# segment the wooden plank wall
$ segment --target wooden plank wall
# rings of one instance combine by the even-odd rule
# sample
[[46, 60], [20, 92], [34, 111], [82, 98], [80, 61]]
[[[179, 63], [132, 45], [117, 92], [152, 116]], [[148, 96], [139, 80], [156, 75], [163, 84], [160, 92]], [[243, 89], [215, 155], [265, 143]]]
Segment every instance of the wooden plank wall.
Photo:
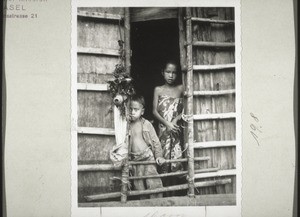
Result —
[[131, 8], [130, 13], [131, 13], [130, 16], [131, 22], [137, 22], [153, 20], [177, 18], [178, 14], [178, 10], [177, 8], [159, 7], [148, 7], [144, 8], [134, 7], [135, 8]]
[[[118, 61], [118, 56], [110, 55], [97, 54], [90, 52], [78, 52], [81, 50], [93, 50], [97, 49], [113, 51], [109, 53], [115, 53], [119, 49], [118, 40], [120, 40], [119, 25], [119, 20], [110, 20], [90, 17], [99, 13], [118, 15], [124, 16], [124, 8], [78, 8], [78, 24], [77, 41], [78, 47], [77, 64], [77, 82], [88, 84], [105, 84], [107, 80], [113, 78], [112, 74]], [[114, 129], [113, 116], [113, 107], [109, 93], [104, 91], [78, 90], [78, 127], [106, 128], [110, 129]], [[99, 163], [107, 164], [111, 163], [109, 159], [109, 152], [114, 144], [115, 140], [114, 136], [106, 135], [80, 134], [78, 136], [78, 164], [82, 165]], [[99, 172], [78, 172], [78, 202], [86, 202], [83, 196], [109, 192], [113, 192], [120, 191], [120, 181], [111, 181], [110, 177], [116, 176], [120, 177], [120, 171], [103, 171]], [[121, 26], [121, 34], [124, 41], [124, 30]], [[89, 14], [86, 16], [80, 16], [80, 14]]]
[[[194, 139], [196, 142], [236, 140], [236, 122], [234, 118], [232, 119], [208, 120], [194, 120]], [[234, 69], [198, 71], [194, 72], [194, 91], [223, 90], [235, 89], [235, 70]], [[234, 145], [230, 147], [221, 147], [213, 148], [195, 149], [195, 157], [208, 156], [212, 159], [208, 161], [198, 162], [195, 163], [195, 169], [218, 167], [222, 170], [236, 169], [236, 149]], [[193, 37], [193, 41], [218, 42], [235, 42], [234, 25], [223, 24], [204, 22], [195, 22], [192, 27]], [[225, 95], [205, 96], [194, 96], [194, 114], [227, 113], [236, 112], [235, 97], [234, 93]], [[235, 63], [235, 48], [197, 47], [194, 45], [193, 50], [193, 65], [213, 65]], [[192, 17], [206, 18], [220, 20], [234, 20], [234, 8], [192, 8]], [[196, 194], [227, 194], [236, 192], [236, 182], [235, 175], [220, 177], [201, 179], [195, 181], [216, 180], [224, 178], [231, 178], [233, 183], [214, 187], [201, 188], [195, 191]]]

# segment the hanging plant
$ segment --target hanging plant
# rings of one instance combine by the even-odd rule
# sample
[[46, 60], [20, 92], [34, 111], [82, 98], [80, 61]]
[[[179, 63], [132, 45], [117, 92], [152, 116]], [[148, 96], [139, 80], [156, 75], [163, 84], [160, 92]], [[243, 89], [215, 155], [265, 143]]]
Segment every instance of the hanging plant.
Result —
[[109, 91], [113, 99], [113, 103], [118, 107], [122, 116], [125, 117], [126, 107], [126, 103], [129, 97], [133, 95], [135, 92], [134, 87], [132, 82], [132, 78], [126, 70], [125, 66], [124, 65], [124, 60], [125, 58], [123, 46], [124, 42], [122, 40], [118, 40], [120, 48], [119, 50], [120, 56], [120, 63], [116, 65], [115, 69], [113, 73], [114, 79], [110, 81], [108, 81], [109, 87]]

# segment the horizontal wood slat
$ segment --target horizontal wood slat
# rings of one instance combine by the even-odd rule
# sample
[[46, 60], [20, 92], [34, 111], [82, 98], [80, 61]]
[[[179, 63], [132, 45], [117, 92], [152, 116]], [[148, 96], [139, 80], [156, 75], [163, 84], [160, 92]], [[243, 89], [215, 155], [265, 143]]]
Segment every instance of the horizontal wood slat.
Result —
[[[156, 164], [156, 161], [129, 161], [129, 164], [134, 165], [150, 164]], [[181, 159], [177, 159], [167, 160], [164, 162], [168, 163], [183, 162], [187, 162], [188, 160], [187, 158], [183, 158]], [[196, 157], [195, 156], [194, 161], [205, 161], [210, 160], [210, 157], [206, 156], [207, 157]]]
[[85, 11], [79, 10], [81, 11], [77, 11], [77, 15], [82, 17], [86, 17], [102, 19], [111, 20], [121, 20], [124, 18], [120, 15], [116, 14], [105, 13], [97, 12], [93, 12]]
[[219, 64], [217, 65], [193, 65], [193, 70], [217, 70], [228, 69], [235, 68], [235, 64]]
[[236, 114], [234, 113], [218, 113], [214, 114], [210, 113], [212, 114], [201, 114], [195, 115], [193, 116], [194, 120], [201, 120], [218, 119], [226, 119], [235, 118], [236, 116]]
[[133, 7], [132, 9], [131, 7], [130, 20], [132, 22], [136, 22], [154, 20], [165, 19], [178, 18], [178, 10], [177, 8], [161, 7], [153, 7], [137, 8]]
[[88, 201], [93, 201], [97, 200], [106, 199], [117, 198], [121, 196], [121, 192], [115, 192], [111, 193], [107, 193], [95, 195], [85, 196], [85, 199]]
[[[78, 172], [100, 171], [109, 171], [120, 170], [123, 168], [121, 167], [115, 166], [112, 164], [89, 164], [85, 165], [78, 165]], [[146, 178], [163, 177], [174, 176], [183, 175], [187, 174], [187, 171], [181, 171], [179, 172], [167, 173], [156, 175], [152, 175], [140, 177], [136, 176], [129, 177], [129, 179], [142, 179]], [[195, 170], [195, 173], [204, 173], [218, 171], [219, 169], [219, 167], [215, 168], [210, 168]]]
[[117, 167], [112, 164], [93, 164], [89, 165], [78, 165], [78, 172], [82, 172], [95, 171], [106, 171], [121, 170], [121, 167]]
[[114, 129], [104, 128], [100, 128], [84, 127], [78, 127], [77, 130], [78, 133], [81, 134], [86, 134], [103, 135], [115, 135], [115, 133]]
[[119, 52], [120, 51], [115, 49], [99, 48], [94, 48], [82, 47], [78, 47], [77, 49], [77, 53], [91, 54], [100, 55], [116, 56], [116, 57], [120, 56]]
[[[173, 186], [165, 187], [154, 189], [142, 190], [128, 191], [127, 194], [129, 196], [134, 196], [152, 194], [166, 192], [171, 191], [187, 189], [188, 188], [188, 184], [180, 184], [182, 185], [177, 185]], [[104, 199], [117, 198], [121, 196], [121, 192], [115, 192], [113, 193], [109, 193], [96, 195], [86, 196], [85, 197], [87, 201], [92, 201]], [[194, 187], [204, 187], [220, 185], [231, 183], [231, 179], [226, 179], [222, 180], [216, 180], [210, 181], [196, 182], [194, 183]]]
[[[165, 177], [176, 176], [184, 175], [188, 174], [188, 171], [181, 171], [177, 172], [166, 173], [155, 175], [139, 176], [133, 176], [129, 177], [130, 180], [137, 179], [155, 178]], [[195, 170], [195, 174], [200, 173], [214, 172], [219, 170], [219, 167], [215, 168], [210, 168]]]
[[100, 84], [84, 83], [77, 83], [77, 90], [81, 90], [96, 91], [108, 91], [108, 84]]
[[203, 18], [195, 17], [191, 17], [191, 20], [197, 22], [205, 22], [212, 23], [227, 24], [234, 24], [234, 20], [219, 20], [213, 19]]
[[219, 95], [234, 94], [235, 92], [235, 90], [220, 90], [218, 91], [194, 91], [193, 94], [195, 96], [204, 96]]
[[[177, 185], [168, 187], [164, 187], [155, 189], [143, 190], [138, 191], [138, 190], [133, 191], [129, 191], [128, 194], [129, 196], [133, 196], [149, 194], [165, 192], [177, 190], [187, 189], [188, 188], [188, 184], [183, 184], [181, 185]], [[204, 187], [220, 185], [231, 183], [231, 179], [226, 179], [222, 180], [215, 180], [211, 181], [195, 182], [194, 185], [196, 187]]]
[[78, 207], [142, 207], [165, 206], [218, 206], [216, 205], [223, 206], [236, 205], [236, 194], [208, 194], [204, 195], [195, 195], [195, 197], [188, 197], [188, 196], [156, 198], [144, 200], [130, 200], [123, 204], [121, 201], [105, 202], [92, 202], [78, 203]]
[[212, 148], [225, 147], [236, 146], [236, 141], [212, 141], [208, 142], [198, 142], [194, 143], [194, 147], [195, 149], [200, 148]]
[[235, 43], [233, 42], [212, 42], [200, 41], [196, 41], [192, 43], [194, 47], [195, 46], [208, 47], [224, 47], [224, 48], [226, 47], [231, 48], [235, 46]]
[[223, 176], [227, 176], [236, 175], [236, 170], [234, 169], [230, 170], [220, 170], [216, 172], [205, 173], [195, 174], [195, 179], [206, 178], [216, 177]]
[[131, 180], [141, 179], [152, 178], [157, 178], [164, 177], [177, 176], [184, 175], [188, 173], [187, 171], [180, 171], [178, 172], [166, 173], [155, 175], [138, 176], [132, 176], [128, 178]]

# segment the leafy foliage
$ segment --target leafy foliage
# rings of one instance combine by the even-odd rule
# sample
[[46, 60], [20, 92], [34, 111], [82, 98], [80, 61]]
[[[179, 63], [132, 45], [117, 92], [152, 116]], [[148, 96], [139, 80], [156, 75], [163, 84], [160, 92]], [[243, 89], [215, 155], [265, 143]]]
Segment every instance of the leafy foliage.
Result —
[[113, 74], [114, 76], [114, 80], [110, 81], [108, 81], [109, 86], [109, 90], [111, 94], [113, 99], [118, 95], [122, 96], [124, 100], [121, 104], [115, 104], [120, 110], [121, 115], [125, 117], [125, 109], [126, 103], [128, 98], [134, 94], [135, 92], [132, 82], [132, 78], [130, 77], [129, 73], [126, 72], [126, 70], [125, 66], [121, 63], [122, 64], [117, 64], [115, 70]]

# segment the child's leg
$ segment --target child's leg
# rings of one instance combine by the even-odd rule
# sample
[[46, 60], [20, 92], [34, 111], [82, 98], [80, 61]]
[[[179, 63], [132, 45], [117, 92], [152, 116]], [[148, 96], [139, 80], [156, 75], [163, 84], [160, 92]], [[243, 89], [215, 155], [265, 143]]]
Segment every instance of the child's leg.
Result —
[[[148, 178], [150, 179], [146, 179], [146, 183], [147, 189], [154, 189], [161, 188], [163, 187], [162, 182], [160, 178]], [[145, 166], [145, 175], [156, 175], [158, 174], [155, 165], [149, 165]], [[153, 198], [162, 198], [163, 196], [163, 194], [162, 193], [158, 193], [156, 194], [151, 194], [150, 196], [151, 200]]]
[[[143, 165], [133, 165], [133, 175], [136, 176], [143, 177], [145, 174], [145, 166]], [[144, 179], [135, 179], [133, 182], [134, 186], [136, 190], [145, 190], [146, 188], [145, 189]], [[142, 196], [144, 195], [140, 196], [140, 199], [147, 199], [147, 196]]]

